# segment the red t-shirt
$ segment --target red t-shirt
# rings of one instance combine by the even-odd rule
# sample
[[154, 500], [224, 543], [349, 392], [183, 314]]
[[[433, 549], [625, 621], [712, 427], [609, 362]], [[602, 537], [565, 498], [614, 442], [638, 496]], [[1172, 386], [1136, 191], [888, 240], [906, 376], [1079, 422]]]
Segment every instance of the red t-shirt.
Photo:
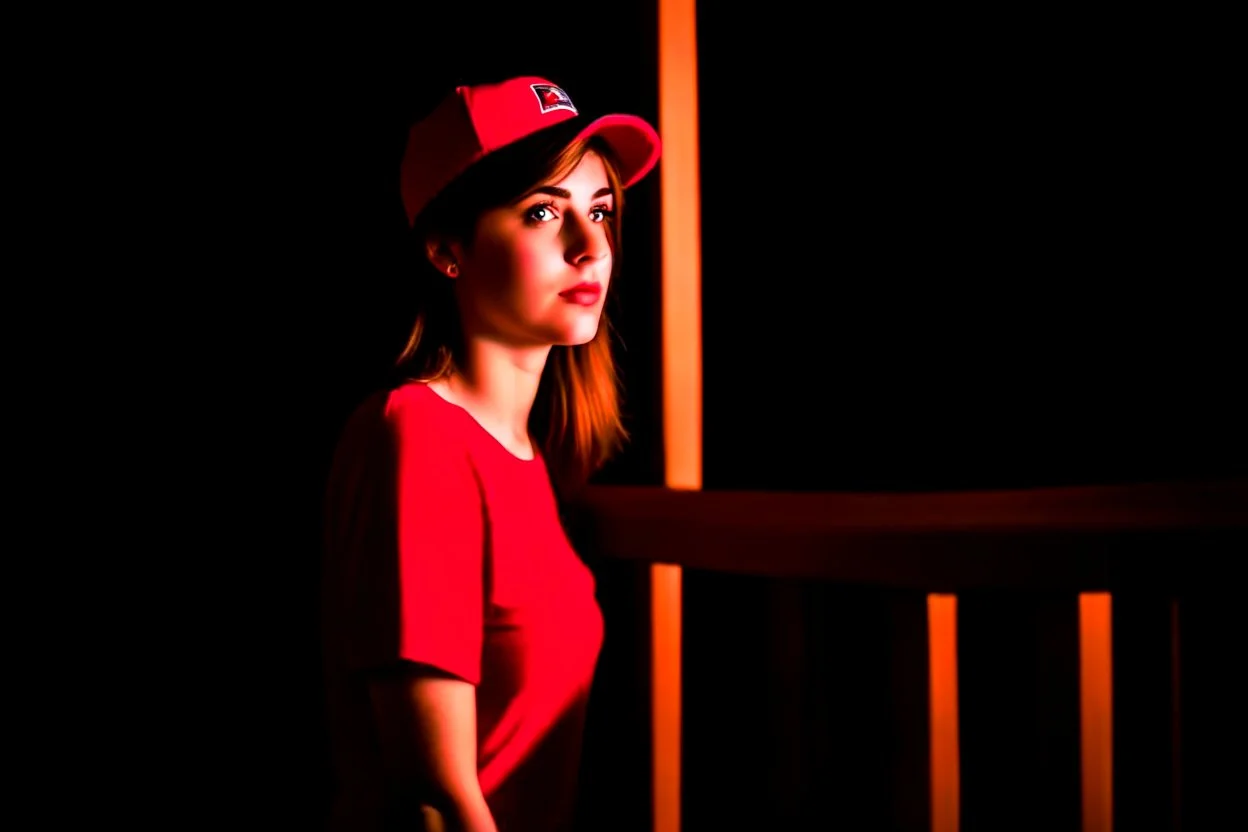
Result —
[[476, 685], [479, 781], [501, 832], [552, 832], [571, 827], [586, 703], [603, 635], [593, 576], [570, 546], [560, 521], [548, 473], [541, 456], [527, 462], [510, 453], [465, 410], [445, 400], [422, 383], [410, 383], [368, 399], [349, 419], [335, 455], [327, 496], [325, 594], [325, 657], [336, 774], [335, 827], [361, 832], [380, 829], [386, 800], [363, 672], [409, 660], [434, 666]]

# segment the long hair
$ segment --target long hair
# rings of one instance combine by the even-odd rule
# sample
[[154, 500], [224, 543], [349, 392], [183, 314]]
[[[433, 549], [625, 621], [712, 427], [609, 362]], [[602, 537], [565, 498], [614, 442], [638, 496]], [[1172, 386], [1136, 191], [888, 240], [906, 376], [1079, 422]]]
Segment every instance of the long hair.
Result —
[[[425, 209], [416, 221], [411, 234], [413, 266], [417, 273], [418, 308], [406, 343], [395, 363], [402, 380], [432, 381], [451, 374], [464, 347], [459, 313], [450, 279], [437, 270], [424, 254], [424, 241], [435, 234], [471, 242], [476, 220], [484, 211], [513, 202], [540, 182], [561, 179], [591, 150], [603, 157], [614, 199], [615, 211], [606, 220], [613, 261], [607, 301], [614, 289], [621, 264], [621, 227], [623, 191], [611, 147], [599, 139], [571, 141], [580, 124], [565, 123], [541, 132], [490, 155], [461, 175]], [[620, 413], [621, 387], [613, 352], [613, 330], [605, 310], [594, 338], [583, 345], [552, 347], [542, 375], [528, 426], [549, 466], [557, 491], [575, 490], [619, 450], [628, 437]]]

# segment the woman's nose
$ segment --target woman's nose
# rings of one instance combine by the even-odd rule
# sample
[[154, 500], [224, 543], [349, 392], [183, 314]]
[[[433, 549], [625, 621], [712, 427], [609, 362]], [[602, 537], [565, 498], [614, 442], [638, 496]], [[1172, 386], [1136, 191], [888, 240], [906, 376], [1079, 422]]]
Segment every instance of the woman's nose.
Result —
[[595, 223], [584, 217], [574, 219], [564, 227], [568, 234], [568, 244], [567, 259], [571, 262], [577, 264], [599, 260], [611, 253], [607, 227], [602, 223]]

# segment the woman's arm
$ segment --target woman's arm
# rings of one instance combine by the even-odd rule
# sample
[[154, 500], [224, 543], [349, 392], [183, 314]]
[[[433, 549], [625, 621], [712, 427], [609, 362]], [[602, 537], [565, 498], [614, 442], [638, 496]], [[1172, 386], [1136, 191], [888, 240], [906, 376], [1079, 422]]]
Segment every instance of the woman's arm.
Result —
[[377, 677], [371, 682], [370, 691], [377, 730], [388, 777], [404, 827], [433, 832], [498, 832], [480, 787], [477, 770], [475, 687], [466, 681], [429, 667], [413, 665], [406, 670]]

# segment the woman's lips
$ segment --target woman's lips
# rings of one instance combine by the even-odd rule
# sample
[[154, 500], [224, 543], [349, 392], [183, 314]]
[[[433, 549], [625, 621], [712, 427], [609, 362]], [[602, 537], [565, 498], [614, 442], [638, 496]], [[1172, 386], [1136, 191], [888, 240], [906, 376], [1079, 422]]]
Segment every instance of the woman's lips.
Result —
[[596, 303], [601, 295], [602, 288], [600, 284], [588, 283], [583, 283], [561, 293], [560, 296], [569, 302], [585, 306], [590, 306]]

